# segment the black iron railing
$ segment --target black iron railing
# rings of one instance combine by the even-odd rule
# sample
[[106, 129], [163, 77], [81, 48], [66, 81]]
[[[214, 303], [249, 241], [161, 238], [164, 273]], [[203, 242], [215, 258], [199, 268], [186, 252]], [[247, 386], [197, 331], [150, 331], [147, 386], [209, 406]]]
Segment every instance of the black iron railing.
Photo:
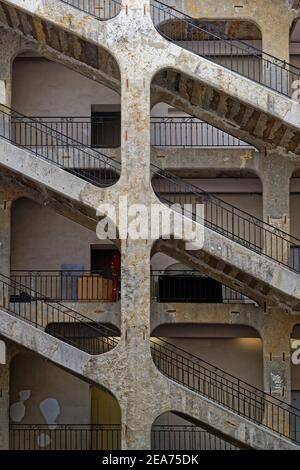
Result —
[[94, 150], [46, 125], [42, 122], [25, 116], [3, 105], [0, 105], [0, 136], [16, 145], [32, 152], [42, 158], [87, 181], [101, 187], [106, 187], [115, 183], [119, 176], [121, 171], [120, 164], [98, 150]]
[[110, 351], [118, 344], [118, 333], [112, 329], [91, 319], [67, 306], [57, 302], [51, 302], [39, 292], [37, 292], [30, 287], [17, 282], [0, 273], [0, 306], [4, 308], [7, 312], [16, 316], [36, 327], [44, 330], [49, 334], [90, 354], [95, 355]]
[[296, 442], [300, 442], [300, 410], [266, 393], [197, 357], [167, 342], [161, 338], [151, 339], [151, 351], [154, 362], [162, 374], [189, 389], [204, 396], [246, 418]]
[[[151, 166], [153, 178], [152, 183], [154, 191], [162, 202], [171, 207], [176, 204], [185, 209], [185, 216], [190, 218], [253, 251], [268, 257], [292, 270], [299, 272], [300, 268], [300, 240], [277, 228], [243, 211], [194, 185], [190, 184], [168, 172], [152, 164]], [[203, 211], [198, 211], [202, 204]]]
[[[99, 117], [90, 116], [86, 117], [78, 116], [51, 116], [43, 117], [39, 116], [31, 117], [35, 120], [44, 124], [55, 131], [67, 136], [77, 142], [81, 146], [85, 146], [95, 148], [118, 148], [121, 144], [121, 129], [120, 120], [115, 118], [114, 116], [106, 115]], [[16, 134], [18, 125], [20, 126], [22, 121], [20, 120], [14, 123]], [[50, 141], [47, 145], [53, 145]], [[67, 145], [68, 141], [64, 144]]]
[[217, 281], [199, 273], [199, 271], [191, 270], [182, 271], [178, 270], [163, 271], [153, 270], [151, 273], [151, 293], [152, 299], [158, 302], [203, 303], [256, 303], [244, 295], [224, 285]]
[[[250, 145], [205, 122], [193, 117], [151, 117], [151, 145], [158, 147], [192, 148], [211, 147], [250, 147]], [[54, 117], [56, 116], [42, 117], [38, 116], [31, 119], [43, 123], [48, 127], [73, 139], [85, 146], [90, 146], [94, 148], [115, 148], [120, 146], [120, 123], [113, 117], [108, 116], [98, 117], [80, 117], [68, 116]], [[21, 125], [21, 121], [14, 123], [15, 129], [15, 133], [18, 133], [17, 127]]]
[[153, 425], [151, 432], [151, 450], [166, 450], [170, 451], [174, 450], [176, 451], [207, 450], [212, 451], [217, 450], [239, 450], [238, 448], [229, 442], [215, 435], [196, 426], [190, 425]]
[[[49, 450], [53, 451], [70, 450], [76, 450], [80, 451], [89, 450], [121, 450], [121, 425], [68, 424], [48, 425], [16, 424], [11, 423], [9, 427], [9, 442], [10, 450]], [[236, 446], [217, 436], [196, 426], [188, 425], [153, 425], [151, 432], [151, 450], [212, 450], [239, 450]]]
[[121, 10], [121, 0], [60, 0], [64, 3], [68, 4], [73, 7], [85, 12], [92, 16], [93, 16], [100, 20], [106, 20], [114, 17], [118, 15]]
[[213, 147], [250, 147], [250, 145], [213, 126], [194, 117], [151, 117], [151, 145], [158, 147], [173, 147], [190, 148]]
[[151, 0], [151, 13], [154, 25], [160, 34], [168, 40], [196, 54], [204, 57], [231, 70], [282, 94], [291, 96], [293, 91], [292, 84], [297, 82], [300, 78], [300, 69], [273, 56], [238, 39], [232, 38], [207, 21], [199, 20], [193, 18], [174, 8], [169, 6], [158, 0]]
[[63, 301], [72, 302], [89, 302], [93, 301], [112, 302], [116, 302], [120, 297], [120, 281], [119, 276], [105, 273], [106, 272], [95, 272], [76, 270], [62, 271], [40, 270], [36, 271], [32, 270], [20, 270], [11, 272], [11, 279], [17, 283], [24, 286], [29, 290], [40, 293], [41, 297], [46, 299], [50, 302], [59, 302]]
[[71, 424], [39, 425], [19, 424], [10, 424], [9, 429], [9, 444], [10, 450], [49, 450], [53, 451], [70, 450], [77, 450], [81, 451], [88, 450], [121, 450], [121, 426], [117, 425]]

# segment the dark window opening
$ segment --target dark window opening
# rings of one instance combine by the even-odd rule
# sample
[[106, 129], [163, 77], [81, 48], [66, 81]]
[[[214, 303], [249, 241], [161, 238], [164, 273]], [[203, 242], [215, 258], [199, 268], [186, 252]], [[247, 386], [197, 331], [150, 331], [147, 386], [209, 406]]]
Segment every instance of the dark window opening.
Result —
[[208, 277], [176, 275], [177, 276], [163, 275], [158, 278], [158, 300], [161, 302], [183, 302], [187, 303], [192, 302], [219, 303], [223, 303], [222, 290], [222, 284]]
[[119, 147], [121, 144], [121, 112], [92, 112], [91, 121], [91, 143], [92, 147], [105, 148]]

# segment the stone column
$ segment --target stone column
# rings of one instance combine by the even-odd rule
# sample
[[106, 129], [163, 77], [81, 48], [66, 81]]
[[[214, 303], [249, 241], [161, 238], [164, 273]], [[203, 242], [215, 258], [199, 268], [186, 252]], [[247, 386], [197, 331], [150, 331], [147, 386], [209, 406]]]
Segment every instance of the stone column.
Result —
[[[152, 419], [149, 395], [152, 391], [148, 372], [151, 362], [149, 338], [150, 332], [150, 272], [151, 242], [147, 236], [137, 240], [128, 233], [121, 241], [121, 332], [124, 343], [124, 352], [126, 359], [126, 372], [124, 376], [124, 395], [122, 401], [122, 445], [124, 449], [150, 449], [151, 444], [150, 438]], [[151, 203], [152, 192], [150, 184], [150, 83], [151, 77], [147, 73], [146, 68], [137, 51], [141, 38], [138, 34], [136, 38], [131, 38], [132, 43], [123, 45], [132, 49], [132, 53], [127, 53], [127, 61], [120, 64], [122, 81], [121, 107], [122, 111], [122, 145], [121, 150], [122, 172], [120, 180], [120, 195], [127, 198], [127, 208], [132, 208], [134, 204], [141, 204], [148, 210]], [[145, 3], [138, 0], [129, 0], [124, 2], [126, 14], [129, 16], [134, 15], [133, 21], [138, 21], [138, 15], [145, 16]], [[125, 218], [125, 208], [119, 200], [119, 213]], [[128, 223], [132, 223], [133, 219], [128, 213]], [[137, 233], [146, 226], [137, 227]]]
[[[290, 180], [293, 170], [293, 164], [287, 160], [283, 159], [280, 155], [274, 154], [269, 154], [262, 157], [262, 165], [261, 174], [263, 190], [263, 217], [265, 222], [274, 226], [288, 234], [290, 233]], [[279, 261], [287, 262], [289, 258], [288, 241], [287, 236], [287, 243], [282, 242], [282, 234], [277, 238], [275, 234], [271, 235], [264, 240], [266, 251], [273, 256], [277, 255]]]
[[10, 277], [11, 246], [11, 218], [12, 196], [10, 192], [4, 188], [0, 189], [0, 305], [6, 305], [7, 300], [9, 295], [6, 277]]
[[10, 362], [13, 354], [7, 346], [6, 357], [6, 364], [0, 364], [0, 450], [9, 450], [9, 411], [10, 401], [9, 392], [10, 370]]
[[[262, 48], [264, 52], [271, 55], [263, 56], [264, 60], [263, 67], [264, 80], [267, 85], [279, 90], [281, 92], [288, 94], [289, 92], [290, 79], [292, 79], [289, 68], [285, 65], [290, 62], [289, 57], [289, 47], [290, 27], [291, 25], [289, 16], [286, 17], [274, 18], [275, 27], [270, 28], [268, 24], [264, 24], [264, 28], [262, 32]], [[277, 61], [269, 56], [277, 57], [281, 61]]]
[[264, 371], [264, 391], [274, 397], [274, 404], [269, 399], [265, 411], [265, 420], [268, 427], [274, 427], [274, 430], [284, 433], [288, 436], [290, 431], [290, 423], [291, 417], [288, 411], [277, 400], [289, 403], [291, 402], [291, 374], [290, 337], [291, 325], [283, 310], [274, 308], [270, 314], [266, 316], [262, 335], [263, 345]]

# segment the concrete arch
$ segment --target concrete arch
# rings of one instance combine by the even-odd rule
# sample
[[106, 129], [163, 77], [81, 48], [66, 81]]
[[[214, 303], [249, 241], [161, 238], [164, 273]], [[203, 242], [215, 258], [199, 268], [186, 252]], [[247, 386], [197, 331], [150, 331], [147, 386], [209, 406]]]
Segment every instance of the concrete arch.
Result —
[[239, 449], [224, 436], [203, 423], [197, 422], [188, 416], [178, 412], [175, 410], [171, 409], [157, 416], [152, 425], [151, 432], [151, 450], [210, 450], [235, 450]]
[[[19, 428], [19, 437], [22, 441], [22, 426], [27, 427], [33, 424], [41, 425], [42, 429], [36, 433], [32, 432], [32, 439], [31, 446], [42, 448], [47, 448], [51, 443], [51, 439], [56, 439], [56, 429], [58, 439], [63, 431], [67, 435], [67, 430], [62, 431], [64, 425], [70, 425], [78, 429], [79, 446], [88, 445], [93, 434], [87, 434], [88, 427], [97, 426], [117, 427], [120, 439], [121, 433], [121, 409], [117, 399], [110, 391], [101, 386], [93, 387], [88, 383], [82, 380], [36, 355], [28, 352], [20, 352], [12, 360], [10, 371], [10, 413], [11, 434], [15, 428]], [[59, 444], [63, 447], [68, 445], [66, 436], [64, 441]], [[79, 442], [84, 434], [86, 442]], [[106, 438], [108, 442], [111, 437], [108, 432]]]
[[252, 326], [241, 324], [215, 323], [206, 322], [200, 323], [191, 323], [162, 324], [156, 328], [152, 333], [152, 338], [161, 338], [171, 344], [180, 349], [197, 357], [211, 365], [230, 374], [259, 389], [263, 390], [263, 377], [264, 373], [263, 354], [263, 341], [257, 329]]

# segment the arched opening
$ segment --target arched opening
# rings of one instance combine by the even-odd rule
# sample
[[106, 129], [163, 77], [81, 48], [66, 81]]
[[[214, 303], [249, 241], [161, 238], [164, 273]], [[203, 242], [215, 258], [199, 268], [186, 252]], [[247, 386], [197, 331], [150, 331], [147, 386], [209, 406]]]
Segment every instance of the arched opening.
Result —
[[[9, 300], [9, 312], [60, 340], [92, 355], [105, 353], [118, 346], [120, 334], [118, 327], [120, 323], [120, 313], [118, 300], [120, 299], [120, 254], [114, 243], [106, 244], [100, 242], [92, 231], [64, 217], [52, 210], [25, 198], [20, 198], [12, 205], [11, 226], [11, 277], [1, 276], [1, 285]], [[95, 309], [95, 304], [104, 307]]]
[[[118, 180], [120, 172], [121, 112], [120, 95], [112, 89], [60, 64], [41, 57], [33, 52], [24, 52], [15, 58], [12, 67], [12, 106], [15, 111], [11, 120], [12, 135], [14, 143], [32, 151], [39, 156], [92, 183], [101, 187], [110, 186]], [[113, 58], [109, 58], [113, 63], [112, 67], [118, 68]]]
[[12, 207], [11, 226], [11, 270], [16, 282], [20, 283], [52, 301], [77, 302], [116, 302], [120, 296], [120, 255], [119, 251], [112, 241], [102, 241], [98, 239], [95, 232], [57, 213], [53, 209], [40, 205], [30, 199], [22, 198], [15, 201]]
[[204, 362], [211, 364], [221, 370], [259, 389], [263, 389], [263, 356], [262, 341], [259, 334], [254, 328], [243, 325], [195, 323], [177, 323], [175, 324], [164, 324], [156, 328], [152, 333], [152, 338], [160, 338], [170, 344], [199, 358]]
[[217, 148], [221, 149], [238, 148], [252, 148], [249, 144], [204, 121], [179, 110], [169, 104], [162, 102], [154, 105], [151, 112], [151, 145], [159, 149], [172, 149], [181, 148], [192, 149], [202, 149]]
[[[290, 182], [290, 231], [298, 240], [300, 237], [300, 219], [299, 215], [300, 193], [300, 169], [296, 169], [293, 173]], [[300, 258], [300, 246], [295, 244], [290, 247], [290, 258], [293, 262], [294, 268], [298, 271], [300, 271], [300, 266], [299, 262]]]
[[[174, 243], [174, 255], [172, 255], [172, 246], [175, 240], [168, 240], [169, 248], [161, 247], [159, 241], [153, 245], [151, 261], [151, 297], [154, 302], [168, 305], [171, 310], [174, 303], [189, 304], [197, 304], [200, 310], [200, 304], [203, 304], [202, 308], [216, 309], [222, 304], [252, 304], [257, 307], [257, 300], [247, 297], [244, 293], [244, 289], [242, 285], [234, 282], [230, 284], [216, 275], [215, 271], [212, 271], [202, 263], [194, 263], [195, 260], [184, 257], [177, 257]], [[192, 305], [189, 308], [186, 304], [186, 309], [192, 310], [197, 307]], [[153, 311], [160, 310], [160, 307], [156, 306]]]
[[214, 433], [213, 430], [209, 430], [199, 425], [193, 424], [189, 421], [188, 417], [184, 417], [173, 411], [169, 411], [157, 417], [152, 426], [151, 433], [151, 450], [162, 450], [189, 451], [196, 450], [198, 451], [217, 450], [221, 451], [226, 450], [238, 450], [237, 446], [225, 439], [225, 437]]
[[300, 66], [300, 23], [299, 19], [295, 19], [295, 20], [292, 24], [290, 31], [290, 63], [295, 66], [299, 68]]
[[115, 450], [121, 448], [121, 413], [119, 405], [116, 399], [110, 392], [103, 388], [95, 387], [70, 374], [38, 356], [31, 353], [18, 353], [11, 362], [10, 379], [10, 450]]
[[168, 40], [190, 51], [249, 78], [259, 82], [264, 83], [272, 88], [277, 86], [274, 80], [266, 74], [270, 64], [263, 58], [261, 49], [262, 35], [259, 27], [255, 22], [247, 20], [234, 18], [232, 19], [215, 19], [213, 20], [192, 18], [181, 11], [177, 10], [172, 7], [163, 7], [161, 3], [155, 0], [151, 0], [151, 7], [152, 18], [154, 25], [160, 34]]
[[[267, 397], [263, 390], [263, 361], [262, 342], [260, 336], [254, 328], [242, 325], [218, 324], [183, 324], [178, 323], [161, 325], [153, 331], [151, 339], [151, 352], [154, 363], [160, 372], [171, 380], [203, 397], [234, 411], [255, 422], [261, 424], [264, 420], [272, 406], [272, 397]], [[169, 425], [175, 417], [166, 415], [164, 424]], [[199, 419], [184, 418], [187, 423], [198, 424]], [[178, 412], [179, 416], [182, 419], [182, 412]]]
[[[263, 240], [258, 232], [263, 223], [262, 185], [260, 180], [252, 170], [245, 170], [213, 168], [208, 158], [204, 158], [201, 163], [193, 168], [185, 166], [184, 162], [174, 170], [173, 168], [161, 171], [157, 168], [153, 175], [152, 184], [154, 191], [163, 204], [167, 205], [179, 204], [181, 208], [192, 207], [188, 212], [194, 214], [201, 203], [201, 224], [218, 232], [224, 233], [225, 237], [231, 238], [231, 234], [242, 235], [243, 243], [247, 240], [247, 247], [255, 246], [255, 250], [263, 250]], [[154, 254], [152, 261], [152, 269], [155, 276], [153, 287], [156, 291], [154, 298], [171, 301], [171, 297], [164, 294], [161, 298], [156, 289], [163, 289], [163, 284], [169, 285], [169, 293], [175, 293], [173, 301], [184, 299], [176, 297], [182, 292], [175, 278], [167, 278], [164, 269], [178, 260], [170, 254], [166, 259], [160, 248], [157, 248], [158, 252]], [[221, 302], [225, 299], [221, 294], [222, 289], [221, 285], [216, 286], [215, 294], [210, 290], [212, 294], [212, 301]], [[233, 290], [228, 290], [229, 300], [242, 300], [241, 296], [232, 296]], [[195, 269], [192, 262], [187, 260], [186, 262], [192, 273]], [[197, 281], [192, 276], [191, 281], [196, 282], [195, 291], [201, 292]], [[180, 281], [184, 286], [187, 273], [182, 273], [185, 277]], [[204, 295], [203, 301], [211, 301], [209, 296]], [[176, 255], [182, 260], [184, 256], [181, 252]], [[172, 159], [164, 165], [172, 165]], [[193, 294], [191, 300], [196, 300]], [[189, 292], [188, 285], [185, 290]], [[186, 302], [190, 296], [187, 294]], [[170, 239], [169, 246], [173, 243]]]

